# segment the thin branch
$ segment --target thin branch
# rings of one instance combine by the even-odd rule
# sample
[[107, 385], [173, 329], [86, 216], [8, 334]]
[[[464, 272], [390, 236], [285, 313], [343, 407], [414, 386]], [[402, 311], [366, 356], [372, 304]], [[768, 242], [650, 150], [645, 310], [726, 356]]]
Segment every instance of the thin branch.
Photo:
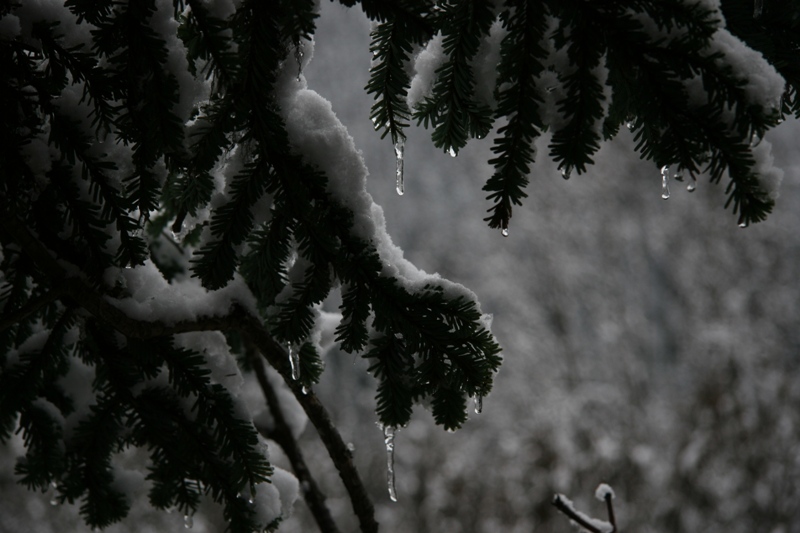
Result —
[[612, 533], [614, 533], [618, 531], [612, 502], [613, 496], [611, 492], [607, 492], [604, 497], [606, 504], [609, 520], [609, 521], [613, 528]]
[[258, 381], [262, 390], [275, 423], [274, 431], [267, 436], [273, 440], [284, 450], [303, 489], [304, 498], [321, 531], [325, 533], [338, 533], [339, 531], [325, 503], [325, 496], [319, 488], [306, 464], [299, 446], [286, 421], [277, 396], [267, 377], [263, 362], [257, 349], [248, 347], [248, 359], [253, 367]]
[[354, 512], [358, 518], [362, 533], [378, 533], [378, 524], [374, 517], [374, 507], [352, 460], [352, 455], [330, 417], [326, 409], [313, 392], [303, 393], [301, 384], [291, 378], [291, 370], [288, 352], [268, 334], [259, 321], [250, 315], [238, 314], [239, 331], [255, 344], [272, 367], [278, 371], [295, 396], [316, 429], [332, 460], [337, 469], [349, 495]]
[[577, 512], [568, 500], [562, 494], [556, 494], [551, 502], [557, 509], [582, 528], [592, 533], [605, 533], [588, 521], [586, 517]]

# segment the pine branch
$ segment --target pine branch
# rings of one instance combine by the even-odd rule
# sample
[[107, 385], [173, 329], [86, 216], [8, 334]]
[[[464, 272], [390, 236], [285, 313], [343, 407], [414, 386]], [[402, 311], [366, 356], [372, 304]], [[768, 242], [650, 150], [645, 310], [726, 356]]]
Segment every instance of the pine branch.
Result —
[[3, 331], [25, 320], [50, 304], [63, 298], [69, 292], [65, 285], [58, 284], [53, 289], [27, 301], [22, 307], [14, 311], [0, 315], [0, 331]]
[[41, 268], [52, 274], [54, 278], [61, 279], [69, 298], [91, 313], [95, 318], [129, 338], [148, 339], [195, 331], [237, 331], [255, 345], [271, 366], [279, 372], [296, 397], [319, 434], [339, 472], [360, 522], [363, 533], [377, 532], [378, 525], [374, 517], [374, 508], [352, 460], [352, 456], [326, 410], [313, 393], [304, 394], [300, 383], [293, 380], [286, 350], [274, 340], [258, 318], [251, 316], [238, 307], [225, 316], [200, 317], [195, 320], [179, 321], [171, 325], [134, 319], [129, 317], [81, 280], [67, 277], [62, 267], [14, 216], [2, 216], [0, 224], [20, 245], [24, 253], [42, 262]]
[[190, 65], [190, 70], [195, 71], [195, 62], [199, 59], [207, 61], [205, 68], [207, 77], [212, 77], [218, 89], [232, 86], [239, 74], [240, 70], [236, 53], [232, 49], [232, 40], [226, 33], [229, 29], [229, 24], [211, 15], [203, 3], [199, 0], [188, 0], [187, 3], [190, 8], [187, 16], [179, 30], [179, 34], [187, 48], [187, 53]]
[[288, 355], [284, 348], [274, 340], [255, 318], [247, 316], [237, 320], [243, 324], [240, 331], [254, 343], [271, 366], [279, 372], [295, 396], [319, 434], [321, 439], [334, 463], [349, 494], [354, 511], [359, 520], [362, 533], [373, 533], [378, 531], [378, 524], [375, 520], [373, 505], [352, 460], [352, 455], [332, 421], [326, 409], [313, 392], [303, 393], [303, 385], [292, 379]]
[[528, 195], [522, 190], [527, 186], [530, 166], [533, 161], [533, 140], [540, 135], [543, 126], [537, 104], [543, 101], [536, 86], [536, 78], [543, 68], [541, 60], [546, 53], [540, 44], [544, 37], [546, 17], [540, 12], [541, 4], [532, 0], [506, 2], [506, 10], [499, 17], [508, 33], [501, 43], [501, 59], [496, 90], [498, 103], [496, 118], [508, 118], [508, 123], [499, 129], [492, 151], [496, 156], [488, 162], [495, 167], [495, 172], [482, 189], [490, 194], [486, 198], [495, 203], [488, 211], [492, 214], [485, 219], [491, 228], [499, 228], [507, 231], [512, 212], [512, 205], [521, 205], [521, 200]]
[[437, 77], [431, 95], [420, 104], [413, 115], [418, 124], [431, 125], [434, 129], [431, 137], [435, 146], [451, 153], [456, 153], [466, 144], [469, 137], [483, 138], [491, 130], [492, 118], [489, 108], [474, 101], [475, 79], [470, 63], [478, 50], [481, 38], [488, 33], [494, 19], [492, 3], [485, 0], [469, 0], [458, 2], [445, 2], [436, 16], [436, 25], [443, 35], [443, 51], [447, 56], [447, 60], [436, 72]]
[[406, 103], [406, 96], [411, 82], [404, 66], [412, 49], [412, 44], [407, 33], [403, 32], [398, 22], [392, 21], [379, 24], [371, 33], [372, 41], [370, 47], [373, 57], [373, 64], [370, 70], [370, 80], [365, 88], [368, 94], [374, 94], [375, 101], [370, 112], [370, 117], [376, 130], [383, 129], [381, 139], [390, 133], [393, 144], [405, 139], [403, 129], [408, 126], [410, 111]]
[[298, 443], [294, 438], [285, 418], [278, 398], [267, 377], [260, 354], [255, 347], [250, 347], [248, 359], [255, 373], [275, 423], [275, 429], [264, 436], [273, 440], [284, 450], [303, 489], [303, 495], [322, 533], [338, 533], [338, 529], [325, 502], [325, 496], [320, 489], [312, 475], [304, 459]]
[[271, 176], [267, 164], [262, 161], [257, 161], [246, 166], [242, 172], [232, 178], [228, 193], [230, 198], [227, 202], [215, 209], [210, 224], [211, 235], [216, 239], [207, 243], [197, 253], [197, 257], [193, 259], [192, 270], [208, 289], [216, 289], [226, 285], [233, 277], [238, 260], [235, 248], [245, 240], [253, 227], [252, 206], [258, 202], [264, 193]]

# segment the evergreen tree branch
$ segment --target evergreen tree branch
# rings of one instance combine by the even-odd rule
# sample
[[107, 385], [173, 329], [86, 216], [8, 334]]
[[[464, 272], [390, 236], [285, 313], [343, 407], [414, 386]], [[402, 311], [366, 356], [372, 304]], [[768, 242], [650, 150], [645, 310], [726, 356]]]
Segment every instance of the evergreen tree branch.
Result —
[[237, 306], [224, 316], [203, 316], [193, 320], [185, 320], [171, 324], [134, 319], [128, 316], [81, 279], [67, 277], [65, 270], [15, 216], [9, 214], [0, 218], [0, 224], [35, 262], [42, 262], [39, 268], [64, 285], [67, 297], [76, 302], [99, 320], [127, 337], [145, 339], [170, 336], [179, 333], [199, 331], [238, 331], [257, 347], [269, 364], [279, 372], [300, 403], [319, 435], [338, 471], [349, 494], [354, 511], [360, 521], [362, 533], [376, 533], [379, 527], [374, 517], [374, 507], [352, 460], [352, 456], [324, 406], [313, 393], [303, 394], [301, 383], [292, 379], [288, 353], [265, 328], [260, 320]]
[[0, 315], [0, 331], [3, 331], [23, 321], [36, 313], [48, 305], [63, 298], [69, 291], [65, 285], [58, 285], [53, 289], [29, 300], [23, 307], [12, 312]]
[[354, 512], [358, 518], [362, 533], [378, 533], [378, 524], [374, 516], [374, 507], [352, 459], [352, 455], [323, 405], [313, 392], [303, 393], [303, 387], [300, 382], [293, 380], [287, 352], [261, 325], [257, 318], [247, 315], [234, 319], [234, 323], [241, 323], [240, 330], [258, 348], [262, 355], [281, 375], [295, 396], [316, 429], [338, 471], [350, 497]]
[[249, 346], [248, 351], [248, 359], [255, 373], [275, 423], [275, 429], [266, 433], [262, 431], [265, 437], [272, 439], [284, 450], [303, 489], [303, 496], [322, 533], [338, 533], [339, 530], [335, 523], [325, 502], [326, 498], [315, 481], [305, 461], [298, 443], [293, 436], [284, 416], [278, 398], [267, 377], [261, 356], [255, 347]]
[[[513, 204], [520, 205], [527, 195], [524, 190], [528, 183], [528, 176], [534, 155], [532, 143], [540, 134], [543, 126], [537, 105], [543, 100], [536, 86], [536, 78], [543, 68], [541, 60], [546, 54], [540, 43], [544, 37], [546, 19], [540, 11], [541, 5], [530, 0], [510, 0], [505, 3], [508, 9], [499, 16], [508, 33], [501, 43], [502, 58], [498, 68], [497, 92], [498, 106], [496, 113], [497, 117], [508, 117], [508, 123], [500, 129], [491, 151], [497, 156], [489, 161], [496, 169], [494, 174], [482, 188], [490, 194], [486, 198], [495, 203], [488, 211], [492, 214], [485, 219], [490, 227], [507, 230], [512, 213]], [[512, 17], [510, 9], [515, 10]]]
[[475, 81], [471, 61], [479, 49], [481, 40], [489, 31], [494, 19], [492, 3], [485, 0], [470, 0], [458, 2], [445, 2], [435, 17], [435, 22], [443, 37], [443, 51], [447, 56], [445, 63], [437, 69], [432, 94], [419, 104], [414, 114], [417, 124], [431, 125], [434, 129], [431, 138], [435, 146], [453, 154], [465, 146], [470, 137], [483, 137], [491, 130], [492, 120], [491, 111], [487, 106], [477, 103], [474, 98]]

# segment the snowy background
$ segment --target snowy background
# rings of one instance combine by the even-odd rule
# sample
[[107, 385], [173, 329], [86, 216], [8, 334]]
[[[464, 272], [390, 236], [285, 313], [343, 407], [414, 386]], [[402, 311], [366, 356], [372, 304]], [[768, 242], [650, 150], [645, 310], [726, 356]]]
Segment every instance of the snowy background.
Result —
[[[370, 100], [364, 93], [369, 67], [369, 24], [360, 13], [324, 1], [313, 59], [304, 71], [310, 87], [326, 97], [361, 149], [370, 172], [369, 191], [384, 209], [391, 238], [417, 266], [463, 284], [477, 292], [484, 311], [494, 314], [494, 331], [504, 349], [504, 364], [480, 415], [473, 415], [462, 431], [445, 433], [422, 408], [396, 438], [397, 504], [388, 501], [382, 434], [374, 422], [374, 383], [360, 358], [331, 352], [319, 391], [332, 411], [344, 439], [354, 444], [356, 461], [372, 493], [383, 532], [569, 532], [572, 526], [549, 503], [554, 492], [566, 493], [584, 511], [604, 518], [603, 506], [592, 497], [596, 486], [605, 481], [615, 488], [618, 521], [624, 532], [800, 532], [800, 318], [800, 122], [789, 120], [766, 136], [784, 176], [775, 212], [765, 222], [742, 230], [724, 204], [723, 188], [701, 179], [694, 194], [673, 181], [671, 199], [662, 201], [660, 169], [637, 158], [627, 131], [602, 149], [588, 173], [565, 181], [548, 157], [544, 138], [524, 207], [515, 210], [508, 239], [482, 222], [488, 205], [480, 188], [491, 174], [489, 141], [468, 145], [455, 159], [432, 148], [427, 131], [412, 128], [406, 145], [405, 196], [396, 195], [394, 150], [388, 139], [380, 140], [369, 119]], [[29, 493], [13, 485], [9, 453], [0, 453], [0, 532], [85, 531], [74, 509], [49, 506], [50, 495]], [[341, 485], [311, 427], [302, 440], [343, 532], [357, 527]], [[108, 531], [177, 531], [183, 528], [183, 517], [148, 512], [135, 507], [129, 521]], [[316, 530], [300, 501], [282, 531], [295, 532]], [[195, 516], [194, 531], [217, 530], [213, 517]], [[271, 459], [286, 468], [275, 448]]]

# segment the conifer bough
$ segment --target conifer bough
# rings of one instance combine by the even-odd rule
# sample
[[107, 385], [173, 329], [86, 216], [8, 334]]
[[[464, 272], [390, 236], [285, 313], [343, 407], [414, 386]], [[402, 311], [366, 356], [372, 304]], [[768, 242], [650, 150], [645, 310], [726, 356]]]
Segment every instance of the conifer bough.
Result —
[[[310, 388], [322, 373], [320, 335], [330, 322], [320, 308], [334, 288], [342, 292], [335, 337], [342, 350], [364, 354], [377, 381], [377, 416], [386, 428], [406, 425], [414, 402], [428, 402], [437, 423], [452, 430], [466, 421], [466, 398], [488, 395], [501, 352], [472, 291], [410, 265], [387, 236], [382, 213], [365, 190], [366, 170], [349, 136], [324, 99], [307, 88], [301, 71], [313, 47], [316, 14], [314, 1], [148, 0], [125, 2], [82, 0], [21, 2], [2, 0], [0, 4], [0, 231], [2, 282], [0, 297], [0, 440], [21, 434], [25, 450], [15, 469], [21, 483], [33, 490], [54, 490], [57, 502], [77, 502], [87, 524], [101, 528], [126, 517], [134, 491], [145, 490], [153, 507], [193, 514], [205, 494], [222, 504], [230, 531], [275, 530], [286, 517], [302, 480], [310, 507], [322, 531], [337, 530], [272, 391], [280, 375], [317, 428], [342, 477], [363, 531], [377, 531], [371, 504], [341, 438]], [[412, 120], [432, 129], [433, 144], [454, 154], [473, 138], [493, 137], [494, 173], [488, 180], [489, 226], [508, 230], [513, 206], [525, 199], [536, 138], [550, 130], [550, 154], [566, 175], [585, 172], [601, 142], [630, 126], [642, 157], [696, 176], [706, 171], [712, 182], [728, 179], [727, 199], [742, 226], [763, 220], [772, 209], [777, 183], [764, 133], [789, 114], [800, 118], [800, 9], [790, 0], [748, 1], [404, 1], [341, 1], [350, 8], [358, 4], [373, 22], [371, 78], [366, 89], [375, 99], [370, 118], [397, 144]], [[258, 382], [273, 415], [256, 429], [255, 410], [242, 391]], [[287, 450], [295, 475], [271, 466], [260, 432]], [[122, 475], [124, 458], [138, 448], [147, 454], [145, 479]]]

